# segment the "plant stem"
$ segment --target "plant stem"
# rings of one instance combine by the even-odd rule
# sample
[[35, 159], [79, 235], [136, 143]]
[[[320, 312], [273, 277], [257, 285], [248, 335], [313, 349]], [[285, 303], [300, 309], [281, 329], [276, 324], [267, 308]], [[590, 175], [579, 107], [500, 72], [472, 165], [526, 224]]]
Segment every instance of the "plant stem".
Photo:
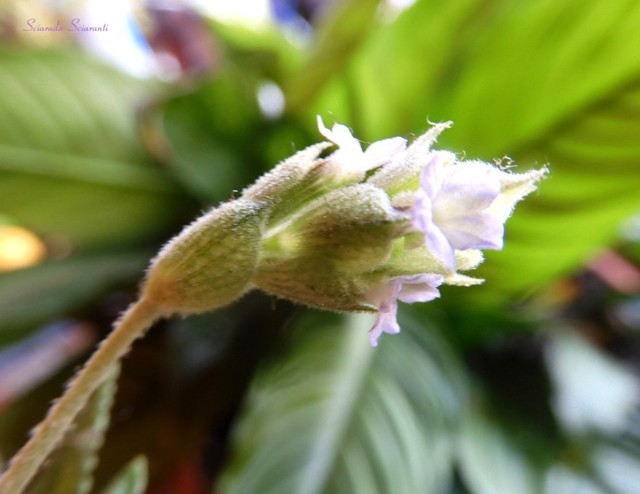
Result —
[[129, 349], [134, 340], [143, 335], [146, 331], [161, 315], [153, 304], [143, 298], [130, 306], [115, 325], [114, 329], [94, 353], [81, 370], [69, 384], [64, 394], [50, 409], [45, 419], [34, 430], [31, 438], [13, 458], [7, 469], [0, 478], [0, 494], [17, 494], [21, 493], [40, 466], [64, 435], [93, 392], [104, 382], [113, 366]]

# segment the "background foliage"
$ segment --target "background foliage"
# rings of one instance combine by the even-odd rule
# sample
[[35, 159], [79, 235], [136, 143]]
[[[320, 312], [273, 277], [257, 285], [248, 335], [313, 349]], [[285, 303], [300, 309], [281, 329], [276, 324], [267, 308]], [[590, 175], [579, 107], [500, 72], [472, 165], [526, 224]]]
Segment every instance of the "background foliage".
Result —
[[[522, 203], [508, 223], [505, 251], [489, 254], [480, 275], [488, 280], [482, 287], [444, 289], [441, 301], [401, 309], [402, 333], [370, 349], [366, 338], [369, 316], [338, 316], [310, 311], [255, 293], [221, 312], [161, 323], [124, 361], [108, 432], [105, 428], [116, 381], [104, 385], [29, 492], [73, 492], [117, 493], [387, 493], [634, 494], [640, 491], [640, 417], [639, 400], [640, 258], [638, 214], [640, 197], [640, 4], [634, 0], [457, 0], [445, 2], [419, 0], [399, 14], [375, 0], [348, 0], [306, 10], [306, 21], [277, 1], [280, 24], [256, 29], [188, 14], [164, 24], [161, 9], [147, 12], [162, 29], [149, 38], [153, 47], [168, 46], [180, 69], [171, 82], [132, 77], [104, 64], [66, 35], [34, 44], [35, 33], [21, 33], [23, 10], [0, 10], [0, 227], [14, 224], [35, 234], [48, 255], [35, 266], [0, 273], [0, 389], [9, 390], [26, 375], [28, 384], [0, 397], [0, 452], [9, 459], [95, 341], [133, 297], [147, 261], [163, 242], [203, 209], [224, 200], [292, 152], [318, 140], [314, 115], [345, 122], [366, 142], [395, 135], [418, 135], [433, 121], [454, 121], [437, 146], [487, 161], [509, 156], [521, 170], [549, 163], [551, 173], [537, 193]], [[285, 108], [266, 111], [257, 95], [266, 82], [281, 89]], [[62, 333], [76, 335], [56, 353]]]

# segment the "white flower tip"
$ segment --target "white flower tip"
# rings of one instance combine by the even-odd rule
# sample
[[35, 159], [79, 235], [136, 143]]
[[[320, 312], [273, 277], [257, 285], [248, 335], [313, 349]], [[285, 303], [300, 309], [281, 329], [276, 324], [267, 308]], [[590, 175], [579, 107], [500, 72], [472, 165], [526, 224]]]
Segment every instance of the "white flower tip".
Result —
[[337, 123], [334, 124], [330, 130], [325, 126], [321, 116], [318, 114], [317, 119], [318, 129], [321, 134], [330, 141], [342, 148], [351, 148], [356, 146], [360, 152], [361, 150], [359, 143], [353, 136], [350, 130], [347, 126]]
[[321, 135], [322, 135], [329, 140], [333, 140], [331, 138], [331, 132], [328, 130], [324, 124], [322, 117], [319, 115], [317, 115], [317, 123], [318, 129]]
[[436, 136], [438, 135], [445, 130], [452, 127], [453, 125], [453, 121], [439, 122], [432, 122], [429, 120], [426, 121], [432, 126], [427, 133], [434, 132]]

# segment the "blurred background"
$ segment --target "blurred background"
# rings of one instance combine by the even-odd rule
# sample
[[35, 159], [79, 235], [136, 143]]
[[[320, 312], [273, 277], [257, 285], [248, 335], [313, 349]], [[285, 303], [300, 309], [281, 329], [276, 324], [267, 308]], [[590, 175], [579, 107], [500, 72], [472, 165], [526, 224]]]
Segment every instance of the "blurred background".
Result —
[[[401, 335], [382, 338], [378, 349], [368, 347], [369, 316], [320, 314], [256, 292], [217, 313], [160, 322], [125, 360], [115, 395], [107, 389], [103, 409], [87, 412], [28, 492], [176, 493], [619, 494], [640, 493], [640, 55], [640, 3], [635, 0], [281, 0], [35, 1], [3, 0], [0, 11], [0, 463], [15, 453], [66, 382], [134, 297], [149, 259], [166, 240], [206, 209], [228, 199], [282, 159], [319, 139], [314, 116], [347, 124], [364, 143], [396, 135], [414, 137], [429, 128], [429, 122], [455, 121], [436, 145], [470, 159], [498, 160], [508, 156], [518, 171], [549, 164], [550, 175], [507, 223], [506, 249], [489, 253], [478, 275], [488, 280], [480, 287], [443, 289], [440, 301], [400, 308]], [[88, 426], [93, 440], [77, 440]], [[115, 399], [107, 431], [110, 399]]]

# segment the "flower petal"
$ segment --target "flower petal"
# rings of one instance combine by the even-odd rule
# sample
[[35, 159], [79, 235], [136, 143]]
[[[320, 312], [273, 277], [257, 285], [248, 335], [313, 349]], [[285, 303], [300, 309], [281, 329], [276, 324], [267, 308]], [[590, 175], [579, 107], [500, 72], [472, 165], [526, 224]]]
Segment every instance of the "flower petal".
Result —
[[504, 224], [498, 218], [487, 212], [475, 212], [471, 211], [467, 215], [449, 218], [445, 225], [441, 225], [441, 230], [448, 241], [454, 248], [459, 250], [472, 249], [490, 249], [499, 250], [503, 248]]
[[406, 149], [406, 140], [400, 137], [396, 137], [375, 142], [368, 146], [363, 156], [363, 166], [367, 171], [387, 163], [393, 158]]
[[389, 302], [391, 303], [380, 305], [379, 312], [373, 327], [369, 332], [370, 344], [375, 347], [381, 334], [384, 332], [391, 334], [396, 334], [400, 332], [400, 328], [397, 322], [397, 302], [394, 300]]
[[431, 222], [431, 225], [423, 231], [425, 239], [425, 244], [430, 253], [432, 254], [442, 261], [447, 269], [452, 271], [456, 268], [455, 253], [454, 248], [449, 240], [442, 230], [438, 226]]
[[395, 334], [401, 331], [397, 321], [397, 301], [400, 300], [406, 303], [423, 302], [430, 301], [440, 296], [437, 287], [445, 281], [444, 276], [436, 274], [421, 274], [412, 276], [396, 278], [390, 280], [379, 287], [370, 294], [369, 300], [378, 306], [379, 312], [373, 327], [369, 333], [370, 342], [372, 346], [377, 346], [378, 339], [383, 332]]
[[402, 285], [397, 298], [401, 301], [406, 303], [427, 302], [439, 297], [440, 294], [437, 288], [444, 280], [443, 275], [431, 274], [423, 274], [405, 278], [403, 278], [401, 282]]
[[488, 164], [473, 162], [475, 163], [460, 163], [447, 169], [441, 182], [437, 197], [434, 200], [434, 214], [436, 222], [444, 221], [448, 218], [466, 214], [470, 211], [476, 211], [483, 210], [490, 206], [501, 193], [501, 186], [499, 178], [500, 172]]
[[431, 153], [432, 156], [427, 164], [423, 169], [420, 178], [420, 186], [422, 191], [432, 200], [436, 198], [441, 188], [444, 177], [444, 170], [445, 164], [456, 158], [452, 153], [439, 151]]
[[317, 116], [318, 129], [323, 136], [338, 146], [338, 150], [331, 154], [329, 158], [338, 163], [339, 165], [350, 168], [359, 168], [362, 160], [363, 154], [360, 142], [352, 136], [350, 129], [344, 125], [335, 123], [330, 131], [325, 127], [321, 117]]

